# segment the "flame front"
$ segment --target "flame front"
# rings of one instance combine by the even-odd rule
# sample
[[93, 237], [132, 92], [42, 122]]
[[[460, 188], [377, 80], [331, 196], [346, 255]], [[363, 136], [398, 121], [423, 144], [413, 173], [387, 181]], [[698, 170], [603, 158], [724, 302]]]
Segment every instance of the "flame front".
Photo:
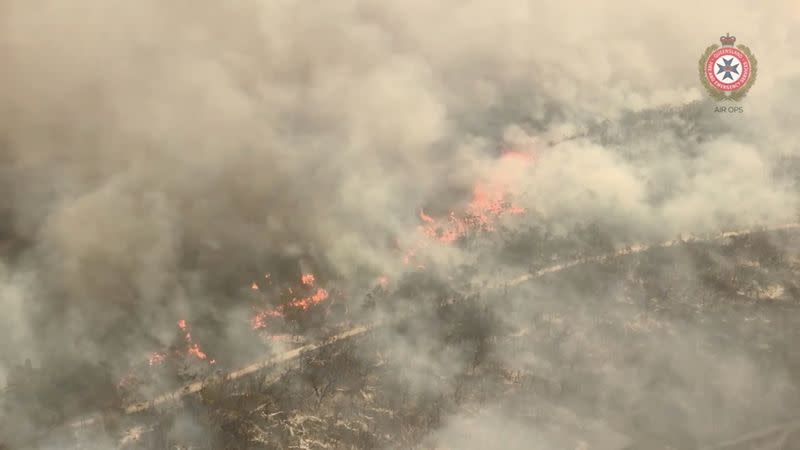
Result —
[[[205, 360], [207, 357], [206, 353], [202, 351], [199, 345], [193, 341], [192, 337], [185, 319], [181, 319], [176, 322], [179, 331], [182, 335], [185, 346], [182, 350], [175, 349], [171, 352], [167, 351], [151, 352], [148, 358], [148, 362], [151, 367], [162, 363], [170, 356], [174, 356], [178, 357], [186, 355], [192, 356], [200, 360]], [[216, 361], [213, 360], [209, 362], [212, 364]]]
[[377, 285], [381, 287], [382, 289], [386, 289], [388, 287], [389, 281], [388, 277], [383, 275], [378, 277], [376, 281]]
[[161, 363], [165, 360], [167, 356], [167, 352], [151, 352], [148, 358], [148, 362], [150, 366], [152, 366], [157, 365]]
[[299, 288], [302, 293], [303, 290], [314, 289], [311, 293], [305, 296], [299, 297], [295, 297], [295, 289], [291, 287], [287, 289], [287, 293], [292, 296], [292, 299], [275, 307], [269, 307], [258, 309], [253, 315], [250, 320], [251, 328], [255, 330], [265, 328], [267, 319], [271, 317], [274, 318], [284, 317], [287, 308], [297, 308], [303, 310], [307, 310], [312, 306], [324, 301], [329, 298], [328, 290], [315, 286], [316, 280], [315, 276], [310, 273], [303, 273], [300, 278], [301, 285]]
[[186, 353], [195, 357], [202, 360], [206, 359], [207, 355], [200, 349], [198, 345], [192, 341], [191, 333], [189, 331], [185, 320], [182, 319], [177, 322], [179, 328], [184, 334], [184, 339], [186, 343]]
[[[510, 185], [530, 164], [533, 158], [529, 153], [507, 151], [502, 154], [493, 170], [483, 179], [474, 184], [470, 201], [459, 212], [452, 211], [439, 218], [428, 214], [422, 209], [418, 209], [418, 217], [422, 224], [417, 227], [423, 238], [402, 250], [402, 262], [408, 266], [431, 243], [451, 244], [474, 232], [494, 232], [497, 221], [504, 215], [516, 215], [524, 213], [525, 209], [512, 203]], [[298, 285], [288, 287], [281, 292], [290, 300], [285, 300], [276, 306], [256, 307], [250, 319], [250, 327], [254, 330], [264, 330], [270, 318], [283, 318], [289, 307], [305, 311], [329, 298], [329, 291], [316, 285], [317, 281], [313, 273], [302, 273]], [[177, 320], [177, 325], [182, 334], [185, 345], [182, 354], [206, 361], [207, 356], [193, 340], [185, 319]], [[271, 276], [268, 272], [264, 276], [264, 283], [261, 287], [255, 280], [251, 282], [250, 288], [261, 300], [265, 299], [268, 294], [262, 287], [271, 284]], [[152, 352], [148, 359], [150, 366], [162, 363], [171, 353], [166, 352]], [[377, 286], [386, 289], [388, 285], [388, 277], [382, 275], [376, 279]], [[424, 269], [422, 265], [417, 262], [416, 267]], [[209, 363], [214, 364], [215, 360], [211, 359]], [[402, 248], [398, 242], [398, 249]]]
[[[451, 211], [444, 217], [437, 219], [429, 215], [422, 208], [418, 212], [418, 216], [422, 223], [418, 228], [421, 233], [431, 240], [446, 244], [453, 243], [473, 232], [490, 232], [495, 230], [495, 224], [503, 215], [518, 215], [524, 213], [525, 209], [510, 202], [511, 192], [511, 184], [519, 178], [529, 166], [533, 159], [532, 154], [514, 151], [505, 151], [501, 156], [494, 170], [489, 173], [485, 180], [478, 181], [473, 185], [472, 198], [461, 212]], [[427, 245], [423, 242], [418, 242], [405, 251], [402, 257], [403, 264], [407, 264]]]

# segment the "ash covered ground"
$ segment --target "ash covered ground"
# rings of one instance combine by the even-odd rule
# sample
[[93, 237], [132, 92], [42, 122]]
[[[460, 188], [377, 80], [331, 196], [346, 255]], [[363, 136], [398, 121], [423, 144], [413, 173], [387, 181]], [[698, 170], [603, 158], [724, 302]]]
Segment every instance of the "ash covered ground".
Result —
[[[800, 232], [773, 227], [798, 221], [798, 62], [792, 59], [791, 31], [800, 29], [800, 8], [788, 1], [749, 3], [561, 2], [350, 2], [313, 5], [248, 1], [136, 2], [81, 0], [69, 4], [7, 0], [0, 4], [0, 304], [0, 380], [5, 386], [0, 413], [0, 447], [15, 448], [249, 449], [254, 448], [537, 448], [545, 449], [700, 448], [726, 442], [728, 446], [796, 445], [800, 353], [794, 348], [800, 316]], [[698, 83], [699, 53], [726, 31], [734, 34], [758, 56], [758, 79], [738, 114], [718, 114]], [[578, 263], [516, 283], [509, 281], [571, 260]], [[640, 247], [690, 233], [695, 238], [669, 246]], [[240, 370], [271, 356], [277, 359], [259, 370]], [[146, 406], [165, 391], [180, 398]], [[357, 329], [365, 330], [332, 343], [324, 340]], [[751, 231], [724, 238], [718, 233], [743, 229]]]

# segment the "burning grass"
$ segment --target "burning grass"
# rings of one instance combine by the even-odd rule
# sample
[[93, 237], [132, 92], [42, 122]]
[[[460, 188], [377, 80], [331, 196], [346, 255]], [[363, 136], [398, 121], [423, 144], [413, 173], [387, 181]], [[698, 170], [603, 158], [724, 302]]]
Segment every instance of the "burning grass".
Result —
[[[685, 330], [702, 330], [688, 353], [695, 362], [723, 358], [732, 348], [779, 371], [800, 375], [800, 356], [788, 348], [799, 301], [798, 267], [782, 248], [797, 248], [790, 233], [784, 231], [735, 233], [695, 242], [680, 240], [620, 249], [596, 226], [579, 227], [567, 235], [555, 236], [534, 227], [513, 234], [502, 228], [501, 218], [525, 213], [510, 196], [508, 167], [476, 183], [469, 203], [440, 217], [418, 210], [419, 226], [400, 258], [418, 269], [401, 276], [380, 275], [361, 305], [328, 285], [333, 281], [306, 270], [287, 280], [268, 274], [248, 284], [252, 313], [246, 325], [266, 342], [295, 347], [271, 360], [224, 375], [202, 340], [196, 338], [190, 319], [176, 319], [176, 334], [169, 348], [150, 354], [145, 375], [131, 373], [116, 384], [115, 403], [108, 404], [100, 435], [131, 448], [157, 449], [180, 445], [196, 448], [408, 448], [436, 446], [453, 438], [441, 433], [455, 416], [471, 422], [497, 407], [529, 429], [570, 428], [572, 432], [549, 436], [560, 444], [578, 448], [594, 438], [581, 431], [590, 422], [625, 442], [689, 447], [750, 422], [777, 420], [761, 408], [745, 409], [713, 433], [692, 428], [692, 413], [659, 393], [685, 389], [687, 374], [670, 372], [662, 347], [673, 348], [685, 345]], [[530, 272], [505, 284], [512, 288], [534, 278], [539, 279], [533, 298], [497, 290], [474, 289], [479, 270], [465, 266], [442, 277], [424, 269], [426, 252], [431, 246], [460, 244], [488, 234], [503, 235], [504, 251], [518, 251], [523, 241], [536, 251], [525, 256]], [[387, 314], [394, 318], [385, 329], [352, 328], [350, 308]], [[142, 402], [141, 386], [165, 376], [172, 379], [167, 386], [182, 389], [156, 399], [157, 408]], [[362, 338], [301, 346], [292, 338], [335, 333]], [[531, 161], [530, 155], [506, 152], [499, 163], [522, 173]], [[630, 381], [638, 391], [654, 391], [652, 396], [638, 396], [617, 385], [617, 379]], [[26, 389], [13, 388], [10, 403], [26, 403]], [[657, 410], [674, 411], [669, 427], [659, 423]], [[34, 422], [51, 425], [64, 421], [66, 412], [56, 419], [35, 416]], [[645, 381], [629, 375], [636, 366], [649, 369]], [[701, 404], [707, 414], [725, 414], [718, 407]], [[343, 314], [333, 314], [333, 304], [346, 304]], [[800, 405], [787, 389], [783, 401]], [[165, 408], [175, 397], [182, 408]], [[553, 260], [572, 260], [553, 265]]]
[[[407, 358], [386, 346], [380, 335], [372, 334], [357, 343], [347, 342], [304, 357], [271, 380], [241, 384], [209, 384], [193, 407], [205, 412], [209, 429], [218, 429], [223, 438], [271, 448], [305, 447], [310, 448], [428, 448], [439, 444], [437, 432], [448, 424], [448, 417], [459, 416], [479, 427], [481, 421], [492, 420], [497, 409], [547, 436], [549, 426], [570, 429], [568, 434], [549, 437], [553, 442], [573, 446], [598, 440], [598, 433], [619, 447], [647, 443], [652, 447], [678, 444], [690, 449], [700, 443], [697, 436], [676, 434], [675, 429], [664, 435], [656, 422], [649, 422], [661, 407], [667, 407], [668, 398], [650, 397], [645, 402], [625, 396], [602, 398], [614, 391], [608, 382], [624, 365], [617, 356], [647, 358], [658, 347], [681, 338], [668, 327], [682, 324], [673, 315], [683, 298], [659, 298], [660, 308], [643, 313], [639, 305], [623, 306], [628, 315], [610, 307], [604, 320], [577, 315], [572, 304], [532, 317], [528, 330], [518, 330], [488, 313], [485, 306], [514, 307], [511, 300], [500, 297], [482, 298], [473, 297], [454, 302], [446, 300], [450, 293], [442, 292], [438, 306], [418, 327], [438, 327], [447, 352], [463, 352], [467, 357], [459, 370], [444, 379], [432, 374], [423, 391], [418, 390]], [[781, 347], [783, 331], [762, 329], [747, 338], [739, 326], [732, 324], [726, 339], [749, 341], [748, 350], [763, 355], [763, 346]], [[607, 409], [624, 405], [640, 417], [637, 428], [602, 411], [574, 414], [569, 405], [593, 404]], [[718, 358], [734, 341], [706, 342], [691, 350], [704, 358]], [[748, 315], [737, 314], [723, 292], [716, 292], [720, 303], [714, 308], [694, 314], [699, 322], [719, 314], [721, 305], [728, 304], [729, 312], [743, 324]], [[665, 376], [646, 381], [657, 390], [683, 380], [683, 376], [666, 369]], [[627, 263], [621, 273], [636, 273], [648, 259], [643, 258]], [[647, 289], [634, 281], [628, 295], [647, 295]], [[415, 327], [407, 324], [395, 329], [399, 336], [413, 335]], [[548, 365], [530, 365], [531, 351]], [[776, 308], [765, 313], [775, 319], [786, 311]], [[570, 354], [563, 349], [577, 344], [582, 350]], [[788, 300], [784, 307], [796, 308], [800, 299]], [[631, 330], [631, 321], [652, 325]], [[753, 425], [767, 420], [750, 418]], [[631, 340], [631, 333], [641, 336], [639, 341]], [[683, 293], [697, 297], [698, 291]]]
[[[695, 361], [723, 361], [733, 348], [773, 369], [800, 374], [800, 355], [790, 347], [800, 299], [795, 281], [800, 269], [774, 245], [766, 249], [757, 237], [740, 236], [717, 244], [707, 243], [662, 247], [617, 261], [589, 259], [581, 268], [541, 274], [536, 308], [520, 308], [520, 297], [497, 291], [475, 295], [462, 293], [420, 272], [397, 283], [396, 289], [373, 298], [377, 306], [416, 299], [414, 313], [384, 330], [364, 334], [360, 341], [345, 341], [305, 352], [293, 364], [231, 380], [217, 374], [204, 379], [195, 396], [185, 397], [182, 409], [153, 410], [135, 419], [143, 428], [137, 439], [127, 437], [127, 448], [164, 448], [178, 444], [195, 448], [338, 448], [431, 447], [454, 438], [444, 433], [455, 416], [477, 425], [500, 414], [548, 436], [554, 442], [570, 446], [599, 439], [586, 431], [588, 423], [623, 446], [632, 442], [652, 448], [671, 445], [688, 449], [746, 426], [752, 428], [781, 418], [755, 405], [740, 405], [733, 422], [712, 431], [692, 428], [692, 411], [671, 404], [671, 397], [659, 393], [685, 389], [686, 382], [697, 383], [667, 361], [675, 356], [663, 349], [686, 345], [686, 330], [714, 330], [697, 335], [682, 356]], [[402, 351], [401, 342], [412, 343], [423, 333], [437, 346], [425, 345], [434, 358], [452, 358], [448, 373]], [[736, 294], [752, 284], [783, 287], [781, 295], [768, 300], [754, 290], [752, 295]], [[651, 391], [649, 396], [633, 395], [613, 380], [623, 380]], [[672, 263], [688, 256], [698, 270], [675, 272]], [[577, 303], [568, 297], [585, 298], [584, 292], [592, 292], [602, 305]], [[708, 264], [721, 252], [742, 265]], [[630, 379], [628, 370], [657, 366], [662, 368]], [[175, 434], [183, 420], [201, 425], [200, 441], [195, 427]], [[179, 327], [184, 349], [192, 343], [187, 324]], [[659, 411], [673, 410], [669, 426], [659, 425]], [[573, 431], [551, 436], [545, 431], [555, 426]], [[787, 390], [782, 398], [786, 405], [800, 404]], [[789, 234], [780, 232], [773, 239], [794, 242]], [[115, 432], [105, 431], [122, 440], [124, 425]], [[721, 408], [700, 401], [695, 408]], [[725, 417], [723, 408], [704, 413]]]

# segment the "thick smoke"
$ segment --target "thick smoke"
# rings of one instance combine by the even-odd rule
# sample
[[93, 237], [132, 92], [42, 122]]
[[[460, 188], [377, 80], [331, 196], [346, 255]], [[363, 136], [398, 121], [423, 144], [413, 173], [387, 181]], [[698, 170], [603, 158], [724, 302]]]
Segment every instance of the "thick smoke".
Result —
[[[38, 365], [73, 359], [107, 360], [119, 368], [139, 361], [174, 336], [176, 320], [215, 317], [231, 341], [247, 333], [247, 305], [239, 299], [251, 280], [267, 272], [296, 277], [300, 258], [328, 279], [355, 290], [379, 274], [397, 275], [404, 270], [394, 243], [414, 232], [421, 207], [439, 214], [468, 201], [472, 181], [497, 169], [498, 147], [533, 152], [534, 168], [513, 183], [530, 215], [558, 234], [587, 223], [598, 224], [614, 245], [757, 224], [787, 222], [796, 218], [797, 198], [789, 180], [775, 175], [782, 158], [796, 154], [800, 67], [791, 37], [800, 30], [800, 9], [791, 1], [615, 2], [472, 1], [409, 1], [304, 3], [239, 1], [38, 1], [6, 0], [0, 3], [0, 172], [2, 237], [22, 243], [0, 266], [0, 370], [30, 357]], [[698, 81], [697, 60], [703, 49], [727, 31], [754, 49], [759, 65], [758, 80], [744, 104], [744, 114], [715, 114]], [[465, 252], [451, 247], [434, 255], [442, 265], [476, 261]], [[391, 336], [401, 352], [411, 353], [439, 338], [435, 333], [412, 343]], [[447, 364], [431, 359], [446, 375], [458, 370]], [[505, 261], [495, 256], [483, 262], [488, 270]], [[526, 226], [524, 217], [509, 226]]]

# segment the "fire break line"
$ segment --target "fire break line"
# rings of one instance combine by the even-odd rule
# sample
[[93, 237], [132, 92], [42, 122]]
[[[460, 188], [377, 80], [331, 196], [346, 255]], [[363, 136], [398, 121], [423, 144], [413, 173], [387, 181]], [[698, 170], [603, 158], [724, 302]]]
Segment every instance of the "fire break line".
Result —
[[[617, 251], [596, 256], [580, 258], [552, 265], [514, 278], [504, 283], [490, 286], [493, 290], [517, 286], [548, 274], [557, 273], [581, 265], [593, 263], [600, 263], [631, 255], [643, 253], [653, 249], [666, 248], [697, 242], [710, 242], [749, 235], [763, 232], [792, 231], [800, 229], [800, 221], [784, 224], [729, 231], [705, 237], [688, 234], [675, 239], [653, 244], [635, 243]], [[223, 376], [222, 380], [235, 380], [284, 363], [295, 359], [306, 353], [315, 351], [341, 341], [355, 338], [383, 325], [386, 321], [377, 321], [366, 325], [360, 325], [315, 343], [305, 345], [250, 364], [230, 372]], [[206, 384], [205, 380], [191, 383], [171, 392], [160, 395], [151, 400], [134, 403], [124, 408], [124, 413], [128, 415], [140, 413], [171, 402], [176, 402], [187, 396], [200, 392]], [[92, 425], [102, 416], [99, 412], [71, 423], [70, 427], [77, 428]]]

